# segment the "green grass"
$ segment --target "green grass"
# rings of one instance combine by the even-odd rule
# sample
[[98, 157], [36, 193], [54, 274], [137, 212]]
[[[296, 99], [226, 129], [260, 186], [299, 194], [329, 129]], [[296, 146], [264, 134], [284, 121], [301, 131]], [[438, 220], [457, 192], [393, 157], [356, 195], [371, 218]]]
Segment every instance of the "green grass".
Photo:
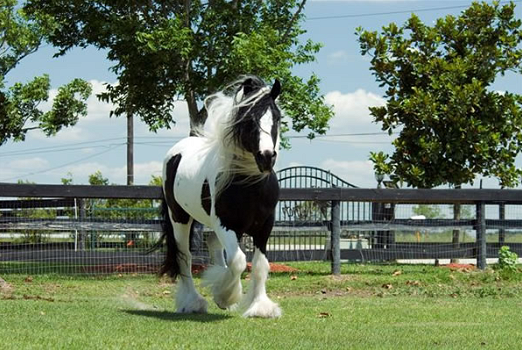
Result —
[[426, 266], [386, 265], [342, 265], [342, 276], [329, 276], [330, 266], [326, 263], [292, 263], [300, 272], [272, 274], [267, 286], [270, 296], [282, 306], [285, 314], [279, 320], [245, 319], [236, 313], [220, 310], [211, 302], [208, 315], [176, 315], [174, 311], [170, 281], [148, 275], [114, 275], [102, 277], [71, 277], [60, 275], [43, 275], [31, 276], [11, 274], [2, 277], [11, 285], [0, 293], [0, 338], [3, 349], [478, 349], [517, 349], [522, 343], [520, 330], [522, 298], [522, 273], [508, 274], [492, 271], [452, 271], [446, 268]]

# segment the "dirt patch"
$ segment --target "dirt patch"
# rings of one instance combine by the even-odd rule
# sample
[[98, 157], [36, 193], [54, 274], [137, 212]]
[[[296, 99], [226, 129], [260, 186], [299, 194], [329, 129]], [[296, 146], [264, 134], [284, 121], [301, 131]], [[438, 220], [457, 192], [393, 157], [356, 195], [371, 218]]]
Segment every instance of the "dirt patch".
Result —
[[[269, 263], [270, 267], [270, 272], [281, 273], [285, 273], [283, 272], [289, 273], [298, 271], [298, 269], [291, 267], [286, 265], [273, 263]], [[197, 274], [202, 272], [206, 269], [207, 265], [194, 265], [193, 264], [192, 269], [193, 274]], [[251, 272], [252, 270], [252, 263], [247, 263], [247, 272]]]
[[[283, 272], [289, 273], [298, 271], [298, 269], [282, 264], [273, 263], [269, 263], [270, 267], [270, 272], [282, 273]], [[248, 262], [247, 266], [247, 270], [250, 272], [252, 268], [252, 264]]]
[[453, 263], [449, 263], [451, 264], [441, 265], [441, 267], [448, 268], [452, 270], [457, 271], [468, 272], [476, 270], [476, 266], [472, 264], [465, 264]]
[[127, 264], [114, 264], [96, 265], [86, 266], [82, 267], [82, 272], [90, 274], [109, 273], [157, 273], [159, 268], [158, 266], [154, 265], [140, 264], [136, 264], [131, 263]]
[[[94, 265], [82, 267], [82, 272], [90, 274], [98, 274], [121, 273], [157, 273], [159, 270], [159, 266], [155, 265], [147, 265], [135, 264], [129, 263], [131, 264], [114, 264]], [[285, 272], [289, 273], [298, 271], [298, 269], [282, 264], [270, 263], [270, 271], [277, 273]], [[201, 264], [192, 264], [192, 274], [201, 274], [207, 267], [207, 265]], [[252, 263], [247, 263], [247, 271], [251, 273]], [[2, 286], [0, 281], [0, 283], [0, 289]]]
[[332, 281], [336, 282], [340, 282], [353, 281], [360, 279], [358, 278], [360, 277], [349, 274], [346, 274], [342, 275], [331, 275], [325, 276]]
[[10, 292], [13, 290], [13, 287], [8, 283], [0, 277], [0, 291], [5, 293]]

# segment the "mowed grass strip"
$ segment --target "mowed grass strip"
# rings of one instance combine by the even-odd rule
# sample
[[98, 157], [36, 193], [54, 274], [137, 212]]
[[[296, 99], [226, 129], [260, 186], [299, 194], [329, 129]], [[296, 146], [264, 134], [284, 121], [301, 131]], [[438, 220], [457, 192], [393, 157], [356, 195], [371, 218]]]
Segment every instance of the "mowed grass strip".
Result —
[[[3, 349], [372, 349], [517, 349], [522, 343], [521, 325], [522, 279], [519, 273], [506, 276], [494, 271], [451, 270], [446, 268], [426, 266], [370, 265], [343, 265], [342, 276], [329, 276], [329, 265], [325, 263], [292, 263], [300, 272], [272, 274], [268, 284], [269, 295], [281, 304], [285, 314], [279, 319], [244, 319], [238, 313], [220, 310], [211, 303], [208, 315], [175, 315], [170, 281], [147, 275], [116, 275], [101, 277], [72, 277], [53, 275], [26, 276], [22, 275], [2, 275], [9, 286], [0, 291], [0, 337]], [[244, 279], [247, 284], [249, 277], [246, 273]]]

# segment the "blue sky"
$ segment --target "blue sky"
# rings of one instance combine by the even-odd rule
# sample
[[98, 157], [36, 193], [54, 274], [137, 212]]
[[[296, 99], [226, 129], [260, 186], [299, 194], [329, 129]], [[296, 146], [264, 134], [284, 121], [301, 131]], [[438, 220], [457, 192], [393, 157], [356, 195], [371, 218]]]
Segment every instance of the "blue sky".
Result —
[[[373, 123], [368, 111], [368, 106], [383, 104], [382, 93], [370, 72], [368, 58], [361, 56], [354, 32], [356, 27], [361, 26], [366, 29], [377, 30], [391, 22], [401, 24], [414, 12], [427, 24], [449, 14], [458, 15], [472, 1], [371, 0], [319, 1], [308, 1], [305, 10], [307, 17], [304, 27], [308, 32], [302, 39], [310, 38], [324, 45], [315, 62], [295, 69], [296, 74], [306, 77], [313, 71], [321, 78], [321, 89], [327, 102], [333, 106], [336, 115], [331, 122], [330, 135], [346, 135], [322, 137], [312, 141], [302, 138], [292, 138], [292, 149], [282, 151], [277, 164], [278, 169], [294, 165], [310, 165], [324, 168], [361, 187], [375, 187], [376, 183], [368, 156], [370, 151], [392, 151], [391, 138], [380, 130], [380, 126]], [[110, 105], [102, 103], [92, 96], [89, 100], [89, 115], [73, 127], [60, 132], [56, 137], [48, 138], [38, 131], [29, 132], [25, 142], [17, 143], [10, 142], [0, 147], [0, 182], [15, 182], [20, 179], [41, 183], [57, 183], [70, 172], [75, 183], [87, 183], [87, 176], [99, 170], [113, 183], [124, 184], [126, 176], [126, 126], [124, 118], [109, 118]], [[103, 90], [103, 82], [115, 82], [116, 78], [109, 70], [112, 63], [105, 58], [105, 52], [90, 48], [73, 50], [63, 58], [51, 58], [56, 49], [47, 46], [25, 59], [7, 76], [8, 84], [27, 81], [38, 74], [49, 73], [54, 89], [76, 77], [91, 81], [96, 92]], [[150, 132], [142, 122], [136, 121], [135, 168], [135, 184], [147, 184], [152, 174], [159, 175], [163, 158], [168, 149], [180, 138], [188, 134], [188, 116], [184, 102], [177, 102], [174, 115], [177, 125], [170, 130], [162, 130], [156, 134]], [[522, 79], [520, 75], [509, 74], [496, 82], [493, 89], [522, 93]], [[485, 179], [484, 187], [497, 187], [496, 181]], [[522, 2], [518, 1], [516, 12], [518, 18], [522, 18]], [[333, 16], [345, 16], [340, 18], [323, 18]]]

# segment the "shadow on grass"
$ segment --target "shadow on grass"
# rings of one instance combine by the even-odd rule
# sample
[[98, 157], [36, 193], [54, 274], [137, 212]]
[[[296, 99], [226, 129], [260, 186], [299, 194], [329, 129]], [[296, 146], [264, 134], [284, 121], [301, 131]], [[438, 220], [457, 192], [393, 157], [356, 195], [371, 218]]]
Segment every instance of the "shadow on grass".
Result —
[[152, 310], [124, 310], [122, 311], [130, 315], [148, 317], [166, 321], [172, 321], [177, 322], [182, 321], [201, 322], [199, 323], [217, 322], [232, 318], [233, 317], [229, 315], [217, 314], [182, 314], [166, 311]]

